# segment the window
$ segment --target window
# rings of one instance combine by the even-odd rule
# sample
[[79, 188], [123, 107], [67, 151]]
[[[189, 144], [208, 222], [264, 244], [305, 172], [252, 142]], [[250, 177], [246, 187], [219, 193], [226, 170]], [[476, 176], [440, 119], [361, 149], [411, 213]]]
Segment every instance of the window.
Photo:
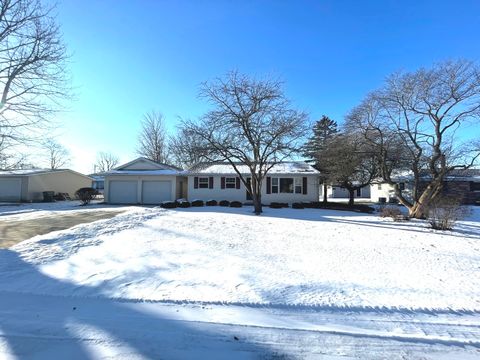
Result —
[[271, 192], [273, 193], [277, 193], [279, 192], [279, 188], [278, 183], [279, 185], [279, 179], [277, 178], [272, 178], [271, 181]]
[[302, 194], [303, 188], [303, 182], [302, 178], [271, 178], [271, 193], [291, 193]]
[[229, 177], [225, 178], [225, 188], [229, 188], [232, 189], [236, 188], [236, 178], [234, 177]]
[[302, 179], [300, 178], [295, 178], [294, 182], [295, 184], [295, 193], [297, 194], [301, 194], [302, 192]]
[[199, 177], [198, 182], [198, 187], [201, 188], [209, 188], [209, 178], [207, 177]]
[[292, 178], [280, 178], [280, 193], [293, 193], [293, 189], [294, 179]]
[[357, 197], [361, 197], [361, 188], [358, 188], [356, 191], [356, 195]]
[[470, 182], [470, 191], [480, 191], [480, 182], [472, 182], [474, 181]]
[[377, 186], [377, 188], [378, 190], [382, 190], [382, 184], [379, 183]]
[[399, 188], [401, 191], [405, 190], [405, 183], [401, 182], [400, 184], [399, 182]]

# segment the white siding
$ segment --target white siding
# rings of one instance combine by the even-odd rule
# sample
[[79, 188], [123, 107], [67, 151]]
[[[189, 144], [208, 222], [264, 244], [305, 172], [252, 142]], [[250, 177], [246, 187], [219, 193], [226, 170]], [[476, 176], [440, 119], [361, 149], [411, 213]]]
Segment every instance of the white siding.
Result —
[[[221, 189], [221, 176], [213, 176], [214, 180], [213, 189], [203, 188], [194, 188], [194, 176], [188, 176], [188, 198], [190, 201], [195, 199], [208, 200], [212, 199], [218, 201], [223, 200], [234, 201], [249, 202], [246, 197], [247, 192], [243, 183], [240, 184], [240, 189]], [[267, 194], [266, 187], [266, 178], [262, 185], [262, 203], [269, 205], [272, 202], [284, 202], [288, 203], [297, 202], [319, 201], [319, 184], [317, 175], [312, 176], [306, 176], [307, 180], [307, 194], [283, 193]], [[298, 176], [282, 175], [280, 176], [271, 176], [271, 178], [278, 177], [296, 177], [301, 179], [304, 177], [300, 175]], [[203, 176], [197, 176], [200, 177], [210, 177], [207, 175]], [[226, 178], [230, 176], [222, 176]]]

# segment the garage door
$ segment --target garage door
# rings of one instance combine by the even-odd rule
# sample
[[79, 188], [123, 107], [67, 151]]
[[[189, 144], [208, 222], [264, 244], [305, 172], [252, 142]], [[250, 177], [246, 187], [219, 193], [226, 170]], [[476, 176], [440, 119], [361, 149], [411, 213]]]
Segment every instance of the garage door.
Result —
[[0, 201], [21, 201], [21, 179], [15, 178], [17, 179], [0, 179]]
[[159, 204], [164, 201], [172, 200], [171, 196], [172, 192], [172, 181], [144, 181], [142, 184], [142, 202], [145, 204]]
[[109, 202], [119, 204], [133, 204], [137, 203], [137, 181], [125, 181], [115, 180], [109, 182]]

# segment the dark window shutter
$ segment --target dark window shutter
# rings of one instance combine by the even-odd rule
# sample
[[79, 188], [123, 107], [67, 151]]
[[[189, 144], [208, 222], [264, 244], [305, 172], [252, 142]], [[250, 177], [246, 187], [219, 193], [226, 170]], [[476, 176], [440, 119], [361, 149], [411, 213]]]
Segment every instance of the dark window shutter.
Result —
[[266, 180], [266, 192], [267, 194], [271, 194], [271, 177], [267, 177]]
[[236, 189], [240, 189], [240, 178], [238, 177], [236, 177]]
[[307, 177], [303, 177], [303, 194], [307, 194]]
[[209, 189], [213, 189], [214, 183], [214, 179], [213, 177], [209, 177]]
[[225, 189], [225, 177], [221, 177], [221, 189]]
[[194, 188], [197, 189], [198, 189], [199, 181], [198, 177], [194, 177]]

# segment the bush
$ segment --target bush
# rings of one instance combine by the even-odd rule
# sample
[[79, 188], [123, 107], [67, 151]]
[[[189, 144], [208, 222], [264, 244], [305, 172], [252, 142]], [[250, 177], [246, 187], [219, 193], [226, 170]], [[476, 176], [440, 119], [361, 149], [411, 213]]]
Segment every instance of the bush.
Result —
[[204, 205], [204, 201], [202, 200], [194, 200], [191, 202], [191, 206], [194, 207], [203, 207]]
[[239, 201], [233, 201], [231, 202], [230, 203], [230, 207], [236, 208], [240, 208], [244, 205]]
[[380, 216], [386, 218], [384, 217], [389, 217], [393, 219], [395, 221], [407, 220], [409, 218], [408, 217], [404, 215], [400, 209], [400, 208], [393, 206], [385, 206], [380, 209]]
[[166, 201], [161, 204], [162, 209], [163, 208], [170, 209], [176, 208], [177, 206], [177, 202], [171, 201]]
[[269, 207], [272, 208], [276, 209], [283, 208], [288, 208], [288, 203], [281, 203], [277, 202], [274, 202], [270, 203]]
[[186, 201], [181, 201], [180, 203], [179, 201], [177, 207], [182, 208], [189, 208], [191, 206], [190, 202]]
[[206, 202], [206, 206], [217, 206], [218, 204], [219, 203], [215, 200], [209, 200], [207, 201]]
[[376, 209], [372, 207], [367, 205], [359, 204], [349, 205], [345, 203], [327, 202], [328, 203], [320, 202], [311, 202], [311, 203], [314, 208], [323, 209], [327, 209], [345, 211], [349, 211], [365, 213], [373, 213]]
[[304, 205], [303, 203], [295, 202], [297, 203], [292, 203], [292, 209], [304, 209]]
[[459, 200], [449, 197], [442, 197], [444, 198], [439, 198], [430, 204], [426, 213], [428, 222], [433, 229], [440, 230], [452, 230], [456, 222], [464, 218], [468, 215], [468, 207], [462, 207]]
[[75, 195], [81, 202], [82, 200], [82, 205], [86, 205], [90, 203], [95, 197], [98, 193], [97, 190], [90, 187], [79, 188], [75, 193]]
[[219, 202], [219, 206], [227, 207], [230, 206], [230, 202], [226, 200], [222, 200]]

